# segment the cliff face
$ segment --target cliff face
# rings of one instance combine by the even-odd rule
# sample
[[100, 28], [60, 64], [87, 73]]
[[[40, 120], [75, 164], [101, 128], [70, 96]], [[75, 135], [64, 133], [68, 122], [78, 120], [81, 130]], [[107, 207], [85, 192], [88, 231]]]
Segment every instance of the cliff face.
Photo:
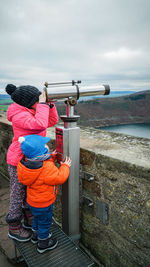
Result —
[[78, 103], [75, 107], [75, 113], [80, 115], [80, 125], [96, 127], [97, 126], [107, 126], [123, 124], [139, 123], [143, 123], [150, 122], [150, 89], [149, 91], [145, 91], [132, 94], [127, 96], [112, 98], [105, 98], [105, 96], [102, 98], [94, 100]]

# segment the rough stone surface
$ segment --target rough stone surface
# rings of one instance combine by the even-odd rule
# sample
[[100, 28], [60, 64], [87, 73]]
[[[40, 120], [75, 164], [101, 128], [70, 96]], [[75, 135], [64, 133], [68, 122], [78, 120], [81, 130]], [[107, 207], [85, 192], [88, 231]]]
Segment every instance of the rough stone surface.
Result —
[[[150, 156], [150, 139], [139, 138], [118, 134], [104, 132], [99, 130], [95, 130], [91, 128], [82, 128], [80, 140], [81, 145], [80, 156], [80, 160], [82, 171], [86, 171], [94, 175], [94, 181], [89, 182], [80, 178], [81, 182], [80, 202], [80, 220], [81, 242], [96, 257], [99, 262], [111, 267], [142, 266], [146, 267], [150, 266], [150, 168], [149, 164]], [[108, 204], [108, 219], [105, 224], [99, 217], [97, 213], [97, 203]], [[11, 136], [9, 125], [5, 130], [0, 122], [1, 132], [2, 132], [0, 141], [1, 149], [1, 153], [5, 154], [7, 147], [6, 143], [1, 144], [2, 141], [5, 137], [4, 132], [9, 136]], [[59, 192], [55, 206], [55, 217], [61, 224], [61, 186]], [[51, 149], [55, 149], [55, 132], [54, 128], [50, 128], [46, 133], [51, 137], [52, 141]], [[93, 201], [93, 205], [89, 207], [86, 197]], [[7, 165], [0, 164], [1, 168], [5, 168]], [[5, 194], [0, 197], [5, 198]], [[106, 211], [104, 210], [104, 216]]]
[[[98, 154], [106, 156], [116, 159], [122, 162], [123, 161], [133, 165], [144, 167], [149, 169], [150, 153], [150, 139], [143, 138], [127, 135], [109, 132], [108, 132], [87, 127], [86, 128], [81, 127], [80, 132], [80, 139], [81, 149], [93, 152], [91, 155]], [[47, 130], [47, 134], [53, 139], [55, 139], [55, 128], [53, 127]], [[85, 155], [85, 151], [82, 160], [84, 160]], [[88, 164], [89, 159], [85, 162]]]
[[0, 163], [0, 170], [4, 175], [8, 176], [7, 166], [6, 159], [7, 150], [9, 146], [11, 143], [13, 137], [13, 133], [11, 123], [8, 122], [4, 117], [0, 117], [0, 156], [1, 154]]
[[[0, 267], [9, 267], [13, 266], [22, 267], [27, 267], [27, 265], [25, 262], [17, 263], [16, 264], [15, 255], [15, 250], [13, 242], [8, 236], [8, 226], [5, 220], [6, 215], [8, 211], [9, 203], [9, 181], [4, 177], [3, 177], [0, 172]], [[20, 256], [19, 252], [17, 252], [17, 256], [19, 257]]]
[[8, 238], [8, 226], [5, 220], [6, 215], [8, 211], [9, 203], [9, 184], [7, 180], [5, 180], [1, 175], [0, 177], [0, 205], [1, 203], [0, 214], [0, 249], [7, 257], [11, 259], [14, 258], [14, 248], [12, 240]]

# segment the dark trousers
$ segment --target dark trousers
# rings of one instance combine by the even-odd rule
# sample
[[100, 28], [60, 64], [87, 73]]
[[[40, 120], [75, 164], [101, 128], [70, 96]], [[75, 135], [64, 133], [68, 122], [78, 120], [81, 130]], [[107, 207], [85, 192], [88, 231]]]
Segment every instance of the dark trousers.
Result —
[[38, 239], [47, 239], [49, 235], [51, 225], [52, 221], [53, 208], [53, 204], [48, 207], [44, 208], [36, 208], [29, 205], [28, 205], [34, 217], [33, 218], [32, 227], [33, 231], [37, 231], [38, 235]]

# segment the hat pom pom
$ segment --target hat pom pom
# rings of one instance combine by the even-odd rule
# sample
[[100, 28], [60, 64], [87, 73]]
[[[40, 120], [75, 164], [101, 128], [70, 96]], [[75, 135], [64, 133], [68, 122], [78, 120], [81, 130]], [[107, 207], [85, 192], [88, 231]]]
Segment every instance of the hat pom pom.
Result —
[[18, 142], [19, 140], [20, 145], [21, 144], [25, 141], [25, 138], [23, 137], [19, 137]]
[[15, 91], [17, 87], [16, 86], [12, 84], [8, 84], [5, 89], [8, 94], [10, 95]]

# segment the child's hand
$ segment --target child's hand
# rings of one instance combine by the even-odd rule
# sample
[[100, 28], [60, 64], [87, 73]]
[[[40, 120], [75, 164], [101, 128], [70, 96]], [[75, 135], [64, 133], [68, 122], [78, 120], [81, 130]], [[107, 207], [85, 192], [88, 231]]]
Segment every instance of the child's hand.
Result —
[[64, 164], [67, 164], [70, 168], [71, 166], [71, 161], [70, 157], [66, 157], [64, 162], [60, 162], [60, 164], [66, 163]]
[[57, 154], [57, 153], [56, 149], [52, 152], [50, 153], [54, 156], [58, 155]]
[[46, 103], [46, 94], [44, 90], [41, 95], [39, 97], [39, 103], [44, 103], [42, 102]]
[[54, 105], [56, 103], [53, 101], [54, 100], [48, 99], [46, 103], [49, 105], [51, 104]]

